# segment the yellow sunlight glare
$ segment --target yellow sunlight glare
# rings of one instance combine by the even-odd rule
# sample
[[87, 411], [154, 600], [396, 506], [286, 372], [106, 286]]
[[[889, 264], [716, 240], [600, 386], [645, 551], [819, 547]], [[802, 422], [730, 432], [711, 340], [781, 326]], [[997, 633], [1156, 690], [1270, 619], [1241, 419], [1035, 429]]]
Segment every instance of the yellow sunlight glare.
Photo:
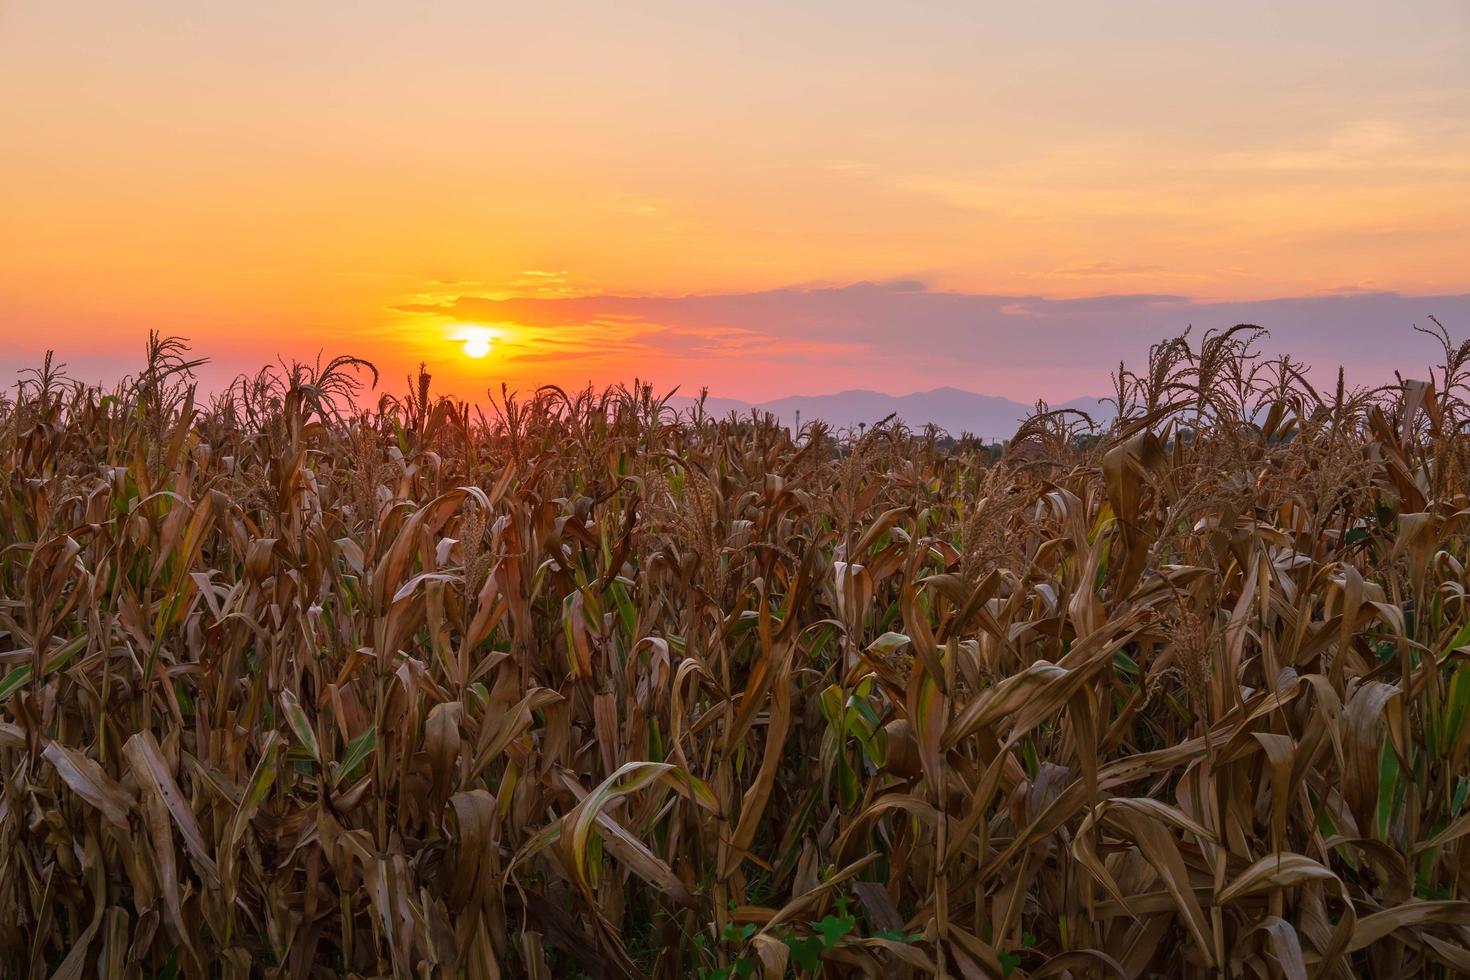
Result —
[[482, 327], [463, 327], [456, 335], [455, 339], [462, 343], [463, 353], [468, 357], [477, 359], [485, 357], [491, 350], [495, 337], [490, 329]]

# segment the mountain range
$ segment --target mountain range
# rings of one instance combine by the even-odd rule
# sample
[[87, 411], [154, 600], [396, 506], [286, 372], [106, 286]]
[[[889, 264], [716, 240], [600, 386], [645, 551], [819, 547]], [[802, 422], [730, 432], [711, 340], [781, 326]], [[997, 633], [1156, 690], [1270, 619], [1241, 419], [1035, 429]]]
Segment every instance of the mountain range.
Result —
[[[875, 423], [892, 414], [916, 430], [931, 422], [954, 437], [968, 432], [988, 442], [1009, 439], [1022, 420], [1034, 413], [1034, 407], [1007, 398], [976, 393], [952, 387], [944, 387], [899, 396], [871, 390], [854, 389], [826, 395], [792, 396], [756, 403], [722, 397], [708, 397], [704, 403], [707, 415], [749, 414], [752, 410], [772, 414], [788, 425], [820, 418], [839, 430]], [[1092, 397], [1082, 397], [1049, 408], [1081, 410], [1101, 422], [1112, 416], [1111, 407]], [[694, 405], [694, 398], [676, 397], [672, 405], [682, 410]]]

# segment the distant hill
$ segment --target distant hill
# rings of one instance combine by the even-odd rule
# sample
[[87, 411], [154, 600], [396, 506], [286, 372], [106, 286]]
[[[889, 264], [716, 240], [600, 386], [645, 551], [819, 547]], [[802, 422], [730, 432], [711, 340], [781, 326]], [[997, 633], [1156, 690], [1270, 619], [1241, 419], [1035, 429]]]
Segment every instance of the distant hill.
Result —
[[[894, 413], [915, 430], [931, 422], [955, 437], [967, 431], [988, 441], [1007, 439], [1033, 410], [1032, 406], [1001, 397], [986, 395], [950, 387], [900, 395], [857, 389], [827, 395], [793, 396], [752, 404], [735, 399], [710, 397], [704, 407], [710, 415], [747, 414], [753, 409], [774, 415], [787, 425], [794, 424], [798, 414], [803, 423], [819, 418], [839, 429], [870, 425]], [[1111, 410], [1096, 398], [1084, 397], [1050, 407], [1079, 409], [1101, 422], [1111, 417]], [[683, 409], [692, 405], [695, 399], [675, 397], [674, 406]]]

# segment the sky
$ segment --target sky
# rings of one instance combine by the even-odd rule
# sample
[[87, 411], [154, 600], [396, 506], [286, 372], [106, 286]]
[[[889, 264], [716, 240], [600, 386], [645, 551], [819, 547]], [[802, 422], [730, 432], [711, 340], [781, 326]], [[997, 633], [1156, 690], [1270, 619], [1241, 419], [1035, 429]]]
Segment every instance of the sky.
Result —
[[642, 380], [753, 400], [862, 387], [899, 393], [948, 385], [1030, 401], [1106, 392], [1110, 370], [1168, 335], [1249, 320], [1313, 366], [1376, 382], [1395, 366], [1414, 374], [1434, 352], [1410, 327], [1436, 314], [1457, 337], [1470, 336], [1470, 6], [1465, 0], [1242, 2], [764, 2], [274, 2], [0, 0], [0, 375], [11, 376], [53, 347], [78, 378], [110, 379], [136, 369], [149, 328], [190, 338], [212, 383], [269, 361], [348, 352], [374, 360], [392, 390], [422, 360], [442, 390], [472, 398], [490, 388]]

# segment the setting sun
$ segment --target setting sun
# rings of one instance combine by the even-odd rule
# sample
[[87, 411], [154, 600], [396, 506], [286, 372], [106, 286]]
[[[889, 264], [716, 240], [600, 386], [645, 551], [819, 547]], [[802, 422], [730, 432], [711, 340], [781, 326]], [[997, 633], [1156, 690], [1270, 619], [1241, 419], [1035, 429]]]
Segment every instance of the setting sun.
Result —
[[477, 327], [463, 327], [455, 334], [455, 339], [462, 344], [463, 353], [468, 357], [478, 359], [488, 355], [495, 341], [495, 335], [489, 328]]

